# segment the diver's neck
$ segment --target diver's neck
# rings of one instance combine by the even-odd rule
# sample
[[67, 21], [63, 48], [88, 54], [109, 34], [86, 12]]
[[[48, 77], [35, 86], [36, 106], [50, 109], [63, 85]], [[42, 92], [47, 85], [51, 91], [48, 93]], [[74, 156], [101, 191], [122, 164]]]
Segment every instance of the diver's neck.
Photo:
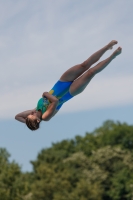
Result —
[[40, 120], [42, 117], [42, 111], [40, 110], [38, 110], [37, 115]]

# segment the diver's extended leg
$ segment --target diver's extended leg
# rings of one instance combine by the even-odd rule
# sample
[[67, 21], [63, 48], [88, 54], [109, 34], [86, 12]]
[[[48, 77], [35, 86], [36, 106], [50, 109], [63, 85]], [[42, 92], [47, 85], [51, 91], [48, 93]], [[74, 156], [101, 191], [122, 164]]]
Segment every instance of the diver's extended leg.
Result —
[[69, 69], [61, 76], [60, 80], [63, 81], [73, 81], [83, 74], [83, 73], [91, 67], [91, 65], [98, 61], [103, 54], [109, 49], [111, 49], [116, 43], [117, 45], [117, 41], [116, 40], [112, 40], [112, 41], [101, 49], [90, 56], [87, 60], [80, 64], [74, 66]]
[[69, 91], [72, 96], [78, 95], [80, 93], [84, 90], [90, 81], [94, 76], [105, 68], [115, 57], [121, 53], [122, 49], [120, 46], [119, 48], [115, 50], [111, 56], [104, 60], [99, 63], [95, 66], [90, 69], [77, 79], [74, 81], [70, 87]]

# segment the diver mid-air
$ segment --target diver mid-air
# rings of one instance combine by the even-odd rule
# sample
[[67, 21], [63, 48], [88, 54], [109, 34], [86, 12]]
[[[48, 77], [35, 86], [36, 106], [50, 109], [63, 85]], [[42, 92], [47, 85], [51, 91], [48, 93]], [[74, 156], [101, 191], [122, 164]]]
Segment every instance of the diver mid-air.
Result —
[[49, 92], [45, 92], [42, 94], [42, 98], [40, 98], [35, 109], [26, 111], [20, 113], [15, 116], [15, 119], [26, 124], [30, 130], [37, 130], [41, 121], [47, 121], [51, 119], [59, 110], [64, 103], [82, 92], [86, 87], [94, 76], [105, 68], [115, 57], [121, 53], [122, 49], [123, 48], [119, 47], [106, 59], [100, 62], [95, 66], [91, 68], [90, 69], [91, 65], [98, 61], [103, 54], [109, 49], [112, 49], [113, 46], [118, 43], [116, 40], [112, 40], [111, 42], [93, 54], [86, 60], [82, 63], [74, 66], [68, 69], [60, 78]]

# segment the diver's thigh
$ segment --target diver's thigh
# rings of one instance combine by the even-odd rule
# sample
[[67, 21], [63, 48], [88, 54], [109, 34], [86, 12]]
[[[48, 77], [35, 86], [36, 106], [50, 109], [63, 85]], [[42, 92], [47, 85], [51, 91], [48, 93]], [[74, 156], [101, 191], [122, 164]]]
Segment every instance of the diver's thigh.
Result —
[[84, 76], [82, 76], [74, 81], [71, 85], [69, 89], [70, 94], [73, 96], [75, 96], [79, 94], [84, 91], [84, 90], [94, 76], [87, 77], [83, 75]]

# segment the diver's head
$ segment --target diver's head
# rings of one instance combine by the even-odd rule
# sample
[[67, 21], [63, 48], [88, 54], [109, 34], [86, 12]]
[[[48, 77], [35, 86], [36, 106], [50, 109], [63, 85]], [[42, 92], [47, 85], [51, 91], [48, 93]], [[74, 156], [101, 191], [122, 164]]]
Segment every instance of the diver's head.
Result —
[[33, 112], [29, 115], [27, 116], [26, 120], [26, 124], [29, 129], [33, 131], [33, 130], [37, 130], [39, 127], [41, 120], [40, 114], [39, 111], [35, 111]]

